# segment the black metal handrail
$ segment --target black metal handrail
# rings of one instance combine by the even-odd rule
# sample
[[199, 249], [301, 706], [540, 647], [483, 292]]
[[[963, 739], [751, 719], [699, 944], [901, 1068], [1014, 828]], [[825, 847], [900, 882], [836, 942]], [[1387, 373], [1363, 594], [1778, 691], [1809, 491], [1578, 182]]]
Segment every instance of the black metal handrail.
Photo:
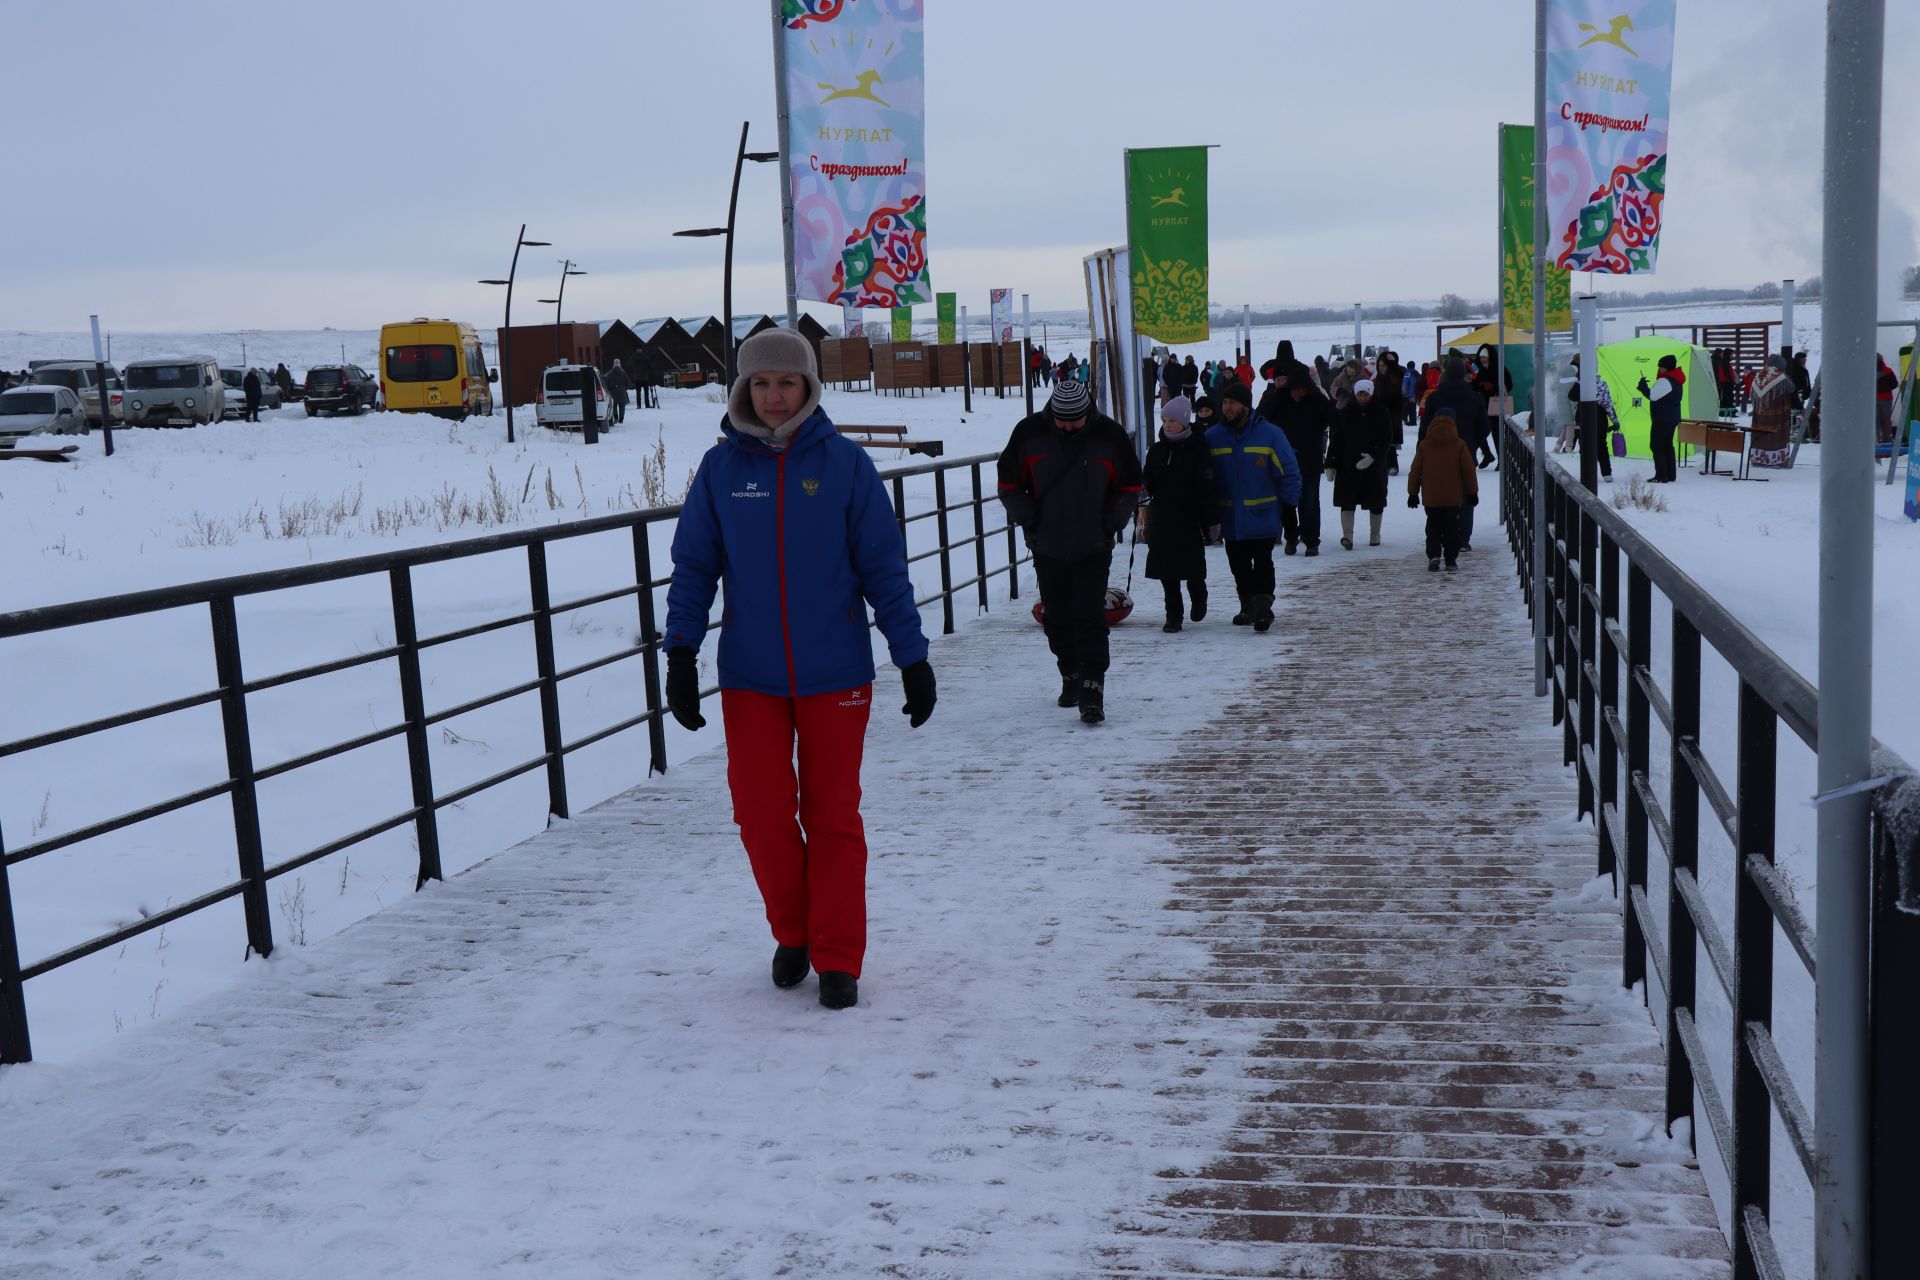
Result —
[[[1817, 751], [1817, 690], [1579, 480], [1550, 463], [1546, 471], [1546, 626], [1553, 723], [1563, 728], [1563, 761], [1577, 770], [1577, 817], [1594, 819], [1600, 875], [1613, 877], [1623, 923], [1622, 984], [1630, 989], [1652, 970], [1663, 990], [1667, 1126], [1694, 1116], [1696, 1093], [1730, 1183], [1734, 1275], [1740, 1280], [1784, 1277], [1771, 1231], [1772, 1124], [1776, 1116], [1801, 1169], [1813, 1181], [1816, 1157], [1811, 1113], [1794, 1086], [1773, 1036], [1774, 936], [1778, 930], [1817, 985], [1813, 928], [1775, 864], [1778, 727]], [[1920, 817], [1893, 818], [1920, 813], [1920, 782], [1894, 754], [1882, 751], [1879, 775], [1903, 778], [1883, 788], [1875, 808], [1870, 1053], [1875, 1067], [1875, 1255], [1910, 1260], [1920, 1242], [1910, 1210], [1916, 1191], [1911, 1152], [1920, 1136], [1920, 996]], [[1530, 616], [1535, 608], [1532, 441], [1509, 423], [1502, 456], [1508, 535]], [[1735, 776], [1730, 790], [1711, 766], [1702, 739], [1702, 647], [1718, 654], [1738, 679]], [[1721, 930], [1699, 885], [1701, 801], [1734, 850], [1732, 937]], [[1733, 1044], [1717, 1063], [1695, 1022], [1698, 957], [1703, 952], [1733, 1014]], [[1671, 607], [1671, 688], [1660, 689], [1653, 671], [1653, 594], [1657, 589]], [[1656, 918], [1647, 893], [1652, 839], [1666, 855], [1669, 879], [1664, 920]], [[1668, 787], [1664, 802], [1653, 784], [1651, 728], [1655, 722], [1669, 735]], [[1731, 1072], [1730, 1108], [1715, 1083], [1715, 1065]]]
[[[673, 505], [328, 562], [273, 570], [0, 614], [0, 640], [192, 607], [207, 608], [217, 687], [0, 743], [0, 760], [203, 706], [219, 707], [226, 755], [225, 776], [185, 793], [8, 850], [0, 838], [0, 1065], [31, 1060], [26, 982], [233, 897], [242, 899], [250, 954], [269, 955], [274, 945], [266, 889], [268, 881], [396, 828], [413, 824], [418, 848], [417, 887], [442, 877], [438, 815], [441, 810], [538, 769], [545, 773], [549, 816], [568, 817], [566, 757], [616, 735], [646, 727], [650, 774], [667, 768], [656, 593], [670, 583], [653, 569], [650, 528], [676, 519], [681, 508]], [[138, 921], [25, 963], [20, 960], [10, 867], [225, 795], [232, 805], [238, 878]], [[1019, 598], [1019, 566], [1028, 562], [1011, 522], [989, 529], [985, 510], [998, 490], [984, 478], [997, 456], [985, 454], [907, 466], [886, 473], [903, 542], [912, 524], [932, 519], [936, 545], [909, 554], [912, 562], [939, 557], [940, 589], [916, 604], [943, 603], [943, 635], [955, 631], [954, 596], [973, 587], [980, 611], [989, 608], [989, 583], [1004, 572], [1010, 601]], [[319, 846], [269, 863], [262, 840], [256, 785], [393, 738], [404, 738], [409, 763], [410, 807]], [[235, 602], [243, 597], [385, 574], [394, 624], [393, 645], [249, 680], [245, 673]], [[402, 716], [398, 722], [262, 766], [254, 761], [247, 696], [386, 660], [396, 664]], [[529, 608], [436, 635], [420, 636], [411, 580], [414, 568], [517, 549], [527, 552]], [[429, 756], [428, 727], [529, 693], [538, 695], [542, 745], [538, 755], [447, 793], [436, 792]], [[532, 625], [536, 677], [429, 712], [421, 670], [421, 651], [528, 623]], [[633, 582], [566, 602], [550, 599], [546, 549], [563, 540], [630, 529], [633, 541]], [[613, 723], [569, 741], [561, 719], [560, 688], [565, 681], [636, 657], [643, 665], [644, 703]], [[631, 597], [636, 598], [641, 641], [569, 667], [557, 666], [553, 629], [554, 616]], [[926, 474], [934, 478], [934, 508], [908, 515], [905, 482]], [[969, 497], [950, 504], [948, 477], [964, 470], [971, 480]], [[973, 546], [973, 575], [955, 582], [953, 556]], [[948, 517], [972, 509], [972, 532], [957, 537]], [[1005, 534], [1005, 555], [989, 567], [988, 541]]]

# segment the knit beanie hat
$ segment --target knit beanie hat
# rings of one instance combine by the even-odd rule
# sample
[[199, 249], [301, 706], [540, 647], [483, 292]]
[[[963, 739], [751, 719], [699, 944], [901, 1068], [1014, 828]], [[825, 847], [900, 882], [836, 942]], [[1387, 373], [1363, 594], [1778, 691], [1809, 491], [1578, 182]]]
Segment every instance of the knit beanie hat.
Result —
[[1176, 396], [1160, 409], [1162, 419], [1170, 420], [1183, 424], [1190, 424], [1192, 417], [1192, 405], [1186, 396]]
[[1352, 385], [1352, 390], [1355, 395], [1366, 394], [1372, 394], [1375, 389], [1374, 382], [1370, 379], [1361, 378]]
[[1221, 393], [1224, 400], [1234, 400], [1247, 407], [1252, 408], [1251, 389], [1236, 378], [1226, 384]]
[[1076, 381], [1069, 381], [1061, 384], [1055, 389], [1050, 399], [1048, 407], [1052, 417], [1058, 419], [1074, 420], [1086, 417], [1091, 409], [1092, 397], [1087, 385]]
[[[737, 377], [728, 401], [728, 420], [737, 430], [760, 439], [785, 441], [794, 435], [819, 406], [822, 390], [811, 346], [804, 337], [793, 331], [777, 327], [765, 330], [741, 343], [736, 355]], [[808, 398], [789, 420], [775, 430], [760, 422], [753, 409], [750, 386], [752, 376], [760, 373], [790, 373], [804, 376], [808, 389]]]

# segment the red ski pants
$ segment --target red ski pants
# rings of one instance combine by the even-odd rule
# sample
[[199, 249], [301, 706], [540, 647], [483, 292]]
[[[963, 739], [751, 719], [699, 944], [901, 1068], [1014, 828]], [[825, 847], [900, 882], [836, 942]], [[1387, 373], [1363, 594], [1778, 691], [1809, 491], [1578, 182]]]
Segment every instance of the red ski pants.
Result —
[[810, 960], [815, 972], [837, 971], [860, 977], [866, 941], [865, 877], [867, 850], [859, 808], [862, 753], [871, 705], [871, 684], [847, 691], [791, 698], [723, 688], [722, 707], [734, 817], [764, 901], [768, 922], [778, 945], [811, 947]]

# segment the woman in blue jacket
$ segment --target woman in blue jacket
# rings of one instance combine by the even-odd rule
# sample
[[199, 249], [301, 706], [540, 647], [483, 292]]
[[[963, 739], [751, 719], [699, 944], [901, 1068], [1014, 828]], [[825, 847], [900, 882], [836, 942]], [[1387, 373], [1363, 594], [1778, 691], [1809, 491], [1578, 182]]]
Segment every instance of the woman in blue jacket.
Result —
[[799, 985], [811, 968], [820, 974], [820, 1003], [836, 1009], [855, 1005], [866, 940], [865, 875], [867, 852], [859, 809], [859, 772], [875, 672], [867, 615], [869, 604], [903, 680], [910, 724], [917, 729], [933, 711], [936, 691], [899, 529], [878, 471], [861, 447], [843, 439], [819, 405], [821, 390], [810, 345], [791, 330], [769, 329], [742, 344], [721, 442], [705, 454], [684, 503], [673, 544], [666, 634], [668, 707], [682, 727], [702, 728], [696, 661], [718, 585], [726, 586], [717, 664], [734, 814], [775, 938], [772, 979], [781, 988]]

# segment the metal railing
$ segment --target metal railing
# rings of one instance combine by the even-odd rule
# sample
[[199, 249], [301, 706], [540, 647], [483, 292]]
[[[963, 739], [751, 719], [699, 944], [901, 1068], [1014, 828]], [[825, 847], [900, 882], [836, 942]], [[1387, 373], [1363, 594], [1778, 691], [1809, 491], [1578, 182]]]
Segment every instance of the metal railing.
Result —
[[[1553, 723], [1563, 728], [1563, 762], [1577, 770], [1578, 817], [1595, 819], [1599, 875], [1612, 877], [1623, 923], [1622, 984], [1630, 988], [1652, 972], [1663, 990], [1667, 1125], [1694, 1117], [1696, 1096], [1730, 1183], [1733, 1273], [1740, 1280], [1785, 1278], [1771, 1230], [1772, 1127], [1776, 1118], [1809, 1182], [1817, 1181], [1813, 1122], [1776, 1045], [1773, 1027], [1776, 930], [1817, 985], [1813, 927], [1775, 861], [1779, 726], [1817, 752], [1817, 691], [1596, 495], [1551, 462], [1546, 471], [1546, 612]], [[1874, 1064], [1874, 1250], [1885, 1275], [1904, 1274], [1920, 1244], [1913, 1206], [1920, 1192], [1920, 992], [1920, 782], [1894, 754], [1882, 751], [1878, 776], [1895, 778], [1878, 795], [1871, 851], [1874, 873], [1872, 968], [1868, 1050]], [[1510, 541], [1530, 615], [1534, 605], [1532, 441], [1508, 424], [1501, 474]], [[1731, 789], [1712, 768], [1702, 739], [1702, 647], [1730, 666], [1738, 683], [1735, 774]], [[1734, 866], [1714, 867], [1734, 884], [1731, 938], [1720, 926], [1700, 885], [1702, 803], [1732, 849]], [[1716, 1060], [1695, 1020], [1700, 955], [1733, 1011], [1732, 1045]], [[1670, 605], [1670, 687], [1662, 690], [1654, 676], [1654, 591]], [[1649, 899], [1649, 840], [1657, 840], [1668, 864], [1665, 912], [1656, 913]], [[1656, 794], [1650, 730], [1657, 721], [1668, 737], [1666, 795]], [[1716, 1083], [1716, 1072], [1730, 1073], [1729, 1107]]]
[[[215, 687], [0, 744], [0, 760], [203, 706], [218, 707], [224, 741], [225, 777], [193, 790], [7, 850], [0, 832], [0, 1064], [31, 1060], [26, 982], [237, 896], [242, 904], [249, 952], [267, 956], [274, 946], [267, 891], [269, 881], [409, 823], [418, 847], [417, 887], [442, 877], [439, 811], [526, 774], [544, 770], [549, 815], [569, 816], [567, 757], [616, 735], [645, 727], [650, 773], [667, 769], [657, 593], [671, 578], [655, 574], [650, 529], [679, 515], [676, 505], [373, 555], [0, 614], [0, 640], [190, 607], [207, 608]], [[224, 796], [230, 800], [237, 861], [237, 878], [127, 925], [23, 964], [9, 872], [19, 864]], [[989, 608], [989, 581], [1005, 573], [1009, 600], [1019, 598], [1018, 567], [1028, 562], [1011, 521], [988, 528], [988, 505], [998, 516], [997, 485], [982, 475], [996, 460], [986, 454], [916, 465], [885, 473], [910, 565], [938, 557], [940, 589], [916, 600], [918, 608], [941, 603], [943, 635], [955, 631], [955, 596], [974, 588], [979, 610]], [[237, 599], [319, 584], [385, 575], [395, 637], [389, 646], [249, 680], [235, 613]], [[257, 784], [393, 739], [404, 740], [410, 775], [410, 807], [289, 858], [266, 862]], [[383, 661], [395, 664], [402, 717], [366, 733], [263, 767], [254, 761], [248, 696]], [[516, 549], [526, 552], [529, 608], [438, 634], [419, 635], [412, 576], [414, 568]], [[429, 750], [429, 728], [527, 694], [538, 694], [541, 750], [530, 758], [447, 793], [436, 790]], [[427, 709], [421, 654], [455, 642], [530, 624], [536, 677], [452, 705]], [[547, 548], [564, 540], [624, 531], [632, 535], [632, 583], [560, 603], [551, 599]], [[614, 723], [569, 740], [562, 722], [560, 690], [565, 681], [637, 657], [644, 667], [644, 703]], [[636, 600], [640, 642], [562, 669], [555, 658], [554, 620], [577, 610], [630, 598]], [[931, 474], [934, 507], [908, 515], [906, 482]], [[918, 522], [934, 521], [936, 543], [914, 551], [909, 529]], [[956, 582], [955, 555], [972, 546], [972, 575]], [[958, 501], [949, 502], [949, 477], [964, 471], [971, 483]], [[988, 542], [1004, 534], [1006, 554], [989, 567]], [[971, 532], [956, 538], [952, 516], [971, 511]]]

